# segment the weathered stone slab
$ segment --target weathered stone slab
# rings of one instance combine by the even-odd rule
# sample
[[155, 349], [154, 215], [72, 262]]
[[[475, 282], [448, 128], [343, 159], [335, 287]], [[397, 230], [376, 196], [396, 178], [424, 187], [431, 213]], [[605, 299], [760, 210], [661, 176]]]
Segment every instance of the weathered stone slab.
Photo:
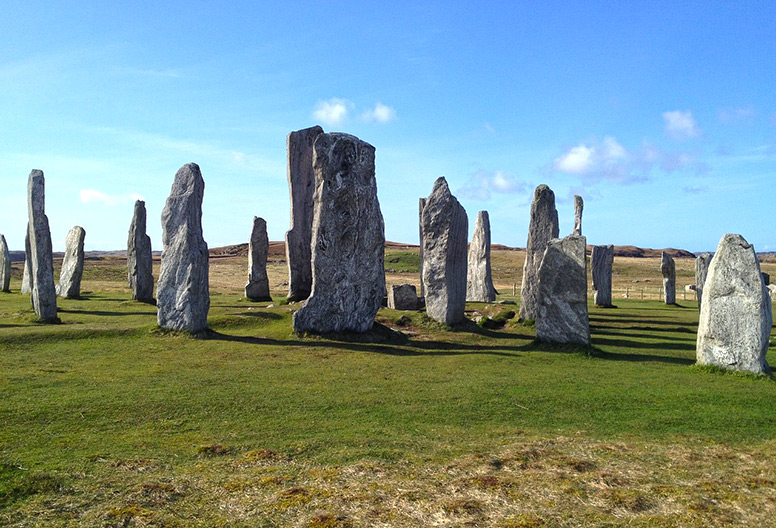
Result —
[[404, 284], [402, 285], [393, 285], [388, 288], [387, 304], [389, 308], [397, 310], [416, 310], [418, 307], [418, 299], [415, 286], [410, 284]]
[[584, 204], [582, 196], [576, 195], [574, 196], [575, 214], [575, 218], [573, 234], [580, 236], [582, 235], [582, 217]]
[[562, 344], [570, 343], [585, 345], [590, 345], [590, 333], [587, 303], [586, 246], [586, 237], [570, 235], [562, 239], [554, 239], [550, 241], [541, 262], [539, 273], [538, 295], [539, 301], [536, 319], [536, 338], [543, 342]]
[[340, 331], [364, 332], [372, 328], [376, 314], [385, 294], [384, 253], [384, 224], [377, 195], [375, 172], [375, 150], [373, 146], [349, 134], [328, 133], [319, 135], [313, 147], [313, 164], [315, 175], [314, 211], [312, 235], [312, 292], [306, 302], [293, 316], [293, 327], [296, 332], [310, 331], [321, 333]]
[[25, 257], [21, 289], [21, 293], [25, 295], [32, 293], [31, 259], [30, 258], [31, 253], [29, 241], [29, 224], [28, 222], [25, 238]]
[[84, 264], [84, 252], [85, 230], [79, 226], [74, 226], [69, 232], [66, 238], [65, 252], [62, 265], [60, 272], [60, 278], [57, 288], [57, 294], [61, 297], [74, 299], [80, 297], [80, 288]]
[[45, 213], [45, 179], [42, 171], [36, 169], [31, 172], [28, 179], [28, 212], [29, 222], [28, 229], [31, 288], [31, 303], [36, 314], [43, 322], [55, 322], [59, 320], [57, 316], [56, 290], [54, 281], [52, 244], [48, 219]]
[[423, 280], [427, 315], [440, 323], [451, 325], [462, 322], [465, 317], [465, 310], [467, 278], [467, 250], [468, 220], [464, 209], [455, 197], [451, 194], [446, 179], [442, 177], [437, 179], [422, 211]]
[[419, 198], [419, 263], [420, 285], [420, 297], [424, 299], [425, 293], [422, 277], [423, 277], [423, 263], [424, 259], [423, 248], [423, 229], [422, 218], [423, 208], [425, 207], [426, 199], [424, 198]]
[[324, 132], [320, 125], [292, 132], [287, 136], [287, 171], [291, 208], [291, 228], [286, 234], [286, 253], [289, 272], [289, 285], [288, 300], [297, 301], [306, 299], [310, 294], [312, 286], [312, 254], [311, 247], [314, 209], [313, 196], [316, 184], [313, 166], [313, 146], [316, 138]]
[[545, 251], [550, 240], [558, 238], [559, 232], [558, 214], [555, 205], [555, 194], [547, 185], [541, 184], [535, 190], [531, 206], [530, 220], [526, 250], [526, 257], [523, 270], [519, 316], [521, 320], [528, 320], [535, 319], [538, 309], [538, 271]]
[[467, 273], [467, 301], [478, 302], [494, 302], [496, 298], [496, 291], [493, 285], [491, 267], [491, 235], [488, 211], [479, 211], [475, 223], [472, 241], [469, 247]]
[[266, 221], [262, 218], [258, 217], [254, 217], [249, 244], [248, 259], [249, 275], [248, 282], [245, 287], [245, 294], [247, 298], [253, 301], [272, 301], [270, 293], [269, 284], [266, 267], [269, 244]]
[[0, 291], [5, 292], [10, 292], [11, 264], [10, 253], [4, 235], [0, 234]]
[[768, 287], [770, 294], [771, 299], [774, 301], [776, 301], [776, 284], [769, 284]]
[[770, 369], [766, 361], [766, 356], [772, 324], [771, 301], [761, 275], [760, 265], [754, 249], [740, 234], [726, 234], [722, 238], [711, 262], [705, 282], [697, 336], [697, 360], [699, 364], [713, 365], [733, 370], [760, 373], [769, 373]]
[[592, 251], [591, 258], [592, 278], [594, 294], [594, 302], [596, 306], [605, 307], [612, 307], [612, 275], [614, 252], [614, 245], [601, 245], [599, 246], [593, 246]]
[[770, 276], [768, 273], [764, 272], [762, 272], [762, 276], [765, 284], [766, 286], [770, 285]]
[[158, 323], [160, 327], [197, 333], [206, 330], [209, 307], [209, 276], [208, 247], [203, 237], [201, 221], [204, 190], [205, 185], [198, 164], [190, 163], [178, 169], [162, 214], [162, 238], [163, 248], [160, 273], [157, 290]]
[[676, 287], [675, 264], [674, 260], [667, 252], [662, 252], [661, 257], [661, 272], [663, 277], [664, 301], [667, 304], [676, 304]]
[[141, 302], [154, 304], [153, 291], [154, 286], [153, 277], [152, 247], [150, 237], [146, 234], [147, 220], [145, 201], [137, 200], [134, 206], [133, 218], [128, 232], [127, 253], [128, 281], [132, 294], [132, 298]]
[[712, 259], [712, 255], [709, 253], [703, 253], [697, 257], [695, 261], [695, 288], [698, 304], [699, 310], [701, 306], [704, 286], [707, 276], [710, 263]]

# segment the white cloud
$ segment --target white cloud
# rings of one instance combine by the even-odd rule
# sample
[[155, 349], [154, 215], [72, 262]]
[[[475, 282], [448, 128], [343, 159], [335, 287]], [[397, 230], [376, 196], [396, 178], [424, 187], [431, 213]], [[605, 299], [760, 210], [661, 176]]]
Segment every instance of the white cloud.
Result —
[[386, 123], [395, 120], [397, 116], [395, 109], [379, 102], [376, 103], [374, 108], [363, 113], [361, 117], [363, 121], [369, 122]]
[[142, 200], [144, 199], [142, 195], [135, 193], [131, 193], [127, 195], [109, 195], [101, 191], [93, 189], [82, 189], [79, 194], [81, 202], [85, 204], [92, 203], [99, 203], [106, 206], [113, 206], [133, 202], [136, 200]]
[[555, 169], [561, 172], [565, 172], [575, 174], [583, 174], [589, 171], [593, 163], [592, 159], [595, 152], [595, 148], [589, 148], [582, 144], [572, 148], [566, 153], [554, 160], [553, 165]]
[[486, 201], [490, 199], [493, 193], [502, 194], [514, 194], [522, 192], [527, 192], [529, 189], [526, 182], [518, 181], [515, 177], [508, 173], [500, 170], [491, 171], [479, 170], [471, 176], [469, 180], [460, 188], [455, 192], [460, 196], [474, 200], [482, 201]]
[[679, 141], [687, 139], [691, 139], [699, 136], [703, 133], [698, 126], [689, 110], [683, 111], [677, 110], [663, 113], [663, 117], [665, 125], [665, 131], [668, 136]]
[[346, 120], [348, 116], [348, 111], [353, 107], [353, 103], [346, 99], [332, 98], [326, 101], [319, 101], [313, 113], [313, 117], [316, 121], [321, 122], [325, 125], [330, 126], [342, 125]]

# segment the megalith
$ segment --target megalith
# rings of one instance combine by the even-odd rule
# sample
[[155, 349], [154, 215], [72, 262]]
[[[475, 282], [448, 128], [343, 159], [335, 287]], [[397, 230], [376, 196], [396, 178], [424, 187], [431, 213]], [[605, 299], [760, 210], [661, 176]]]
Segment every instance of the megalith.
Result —
[[287, 173], [290, 197], [291, 228], [286, 234], [286, 254], [289, 273], [289, 282], [288, 301], [298, 301], [306, 299], [310, 294], [312, 286], [312, 252], [311, 247], [314, 209], [313, 196], [316, 184], [313, 166], [313, 148], [316, 138], [324, 132], [320, 125], [292, 132], [287, 137]]
[[267, 225], [265, 219], [258, 217], [254, 217], [253, 221], [251, 234], [249, 242], [248, 257], [248, 263], [249, 273], [248, 282], [245, 287], [245, 296], [252, 301], [271, 301], [266, 265], [269, 248], [269, 241], [267, 231]]
[[74, 226], [67, 234], [65, 248], [65, 252], [60, 273], [60, 278], [57, 287], [57, 294], [61, 297], [74, 299], [80, 297], [80, 288], [84, 265], [84, 244], [86, 232], [81, 226]]
[[423, 276], [423, 263], [424, 259], [423, 246], [423, 225], [422, 220], [423, 208], [425, 207], [426, 199], [424, 198], [419, 198], [419, 263], [420, 285], [420, 297], [423, 298], [425, 297], [425, 292], [422, 278]]
[[44, 173], [40, 170], [35, 169], [30, 174], [28, 180], [28, 243], [27, 253], [30, 264], [31, 303], [37, 316], [44, 322], [54, 322], [58, 321], [57, 313], [56, 292], [54, 281], [52, 244], [48, 219], [45, 213], [45, 182]]
[[378, 200], [375, 173], [375, 147], [354, 136], [342, 133], [325, 133], [318, 136], [313, 147], [313, 165], [315, 177], [314, 210], [312, 233], [312, 290], [306, 302], [293, 316], [293, 329], [298, 332], [310, 331], [320, 333], [343, 331], [364, 332], [372, 328], [376, 314], [381, 305], [385, 292], [384, 251], [385, 238], [383, 218]]
[[479, 211], [475, 223], [472, 241], [468, 249], [467, 282], [467, 293], [466, 300], [474, 302], [494, 302], [496, 298], [496, 291], [493, 285], [491, 267], [491, 235], [488, 211]]
[[32, 290], [31, 265], [30, 257], [29, 234], [29, 223], [25, 235], [25, 259], [23, 267], [23, 277], [20, 292], [25, 295], [31, 294]]
[[158, 323], [160, 327], [197, 333], [207, 329], [207, 316], [210, 304], [208, 275], [209, 271], [208, 247], [203, 237], [201, 219], [205, 184], [199, 166], [193, 162], [178, 169], [162, 214], [162, 241], [163, 247], [157, 291]]
[[663, 278], [664, 300], [665, 304], [676, 304], [676, 287], [675, 264], [674, 260], [667, 252], [663, 251], [661, 255], [661, 271]]
[[703, 253], [696, 258], [695, 263], [695, 290], [699, 309], [701, 308], [702, 298], [704, 287], [712, 257], [711, 253]]
[[770, 372], [766, 359], [772, 323], [771, 300], [761, 275], [760, 265], [753, 246], [740, 235], [727, 234], [722, 237], [710, 265], [704, 286], [697, 338], [697, 363], [707, 365], [713, 365], [732, 370], [765, 373]]
[[398, 310], [416, 310], [418, 307], [418, 300], [415, 286], [410, 284], [403, 284], [401, 285], [392, 285], [388, 288], [387, 303], [388, 308]]
[[153, 271], [152, 248], [150, 237], [146, 234], [147, 222], [147, 216], [145, 202], [137, 199], [134, 206], [134, 212], [128, 234], [127, 251], [128, 283], [132, 293], [132, 298], [137, 301], [154, 304], [153, 292], [154, 286]]
[[580, 236], [582, 235], [582, 217], [584, 205], [582, 196], [576, 195], [574, 197], [575, 212], [575, 216], [573, 234]]
[[531, 206], [530, 219], [525, 260], [523, 270], [519, 316], [523, 320], [535, 319], [538, 307], [538, 271], [545, 251], [550, 240], [558, 238], [559, 234], [558, 214], [555, 205], [555, 194], [547, 185], [541, 184], [535, 190]]
[[440, 323], [451, 325], [462, 322], [465, 317], [465, 311], [467, 279], [467, 252], [468, 220], [464, 208], [451, 193], [444, 177], [440, 177], [435, 182], [431, 193], [426, 200], [422, 213], [423, 282], [427, 315]]
[[614, 245], [599, 245], [592, 248], [591, 260], [592, 276], [592, 285], [594, 292], [594, 302], [596, 306], [605, 307], [612, 307], [612, 276], [614, 252]]
[[0, 291], [5, 292], [10, 292], [11, 265], [10, 252], [9, 252], [6, 240], [3, 234], [0, 234]]

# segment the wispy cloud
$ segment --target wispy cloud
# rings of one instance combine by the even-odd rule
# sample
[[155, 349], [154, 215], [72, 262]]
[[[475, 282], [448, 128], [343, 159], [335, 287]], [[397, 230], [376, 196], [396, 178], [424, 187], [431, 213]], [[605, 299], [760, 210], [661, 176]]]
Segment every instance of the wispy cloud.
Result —
[[328, 126], [335, 126], [343, 124], [347, 120], [349, 110], [354, 107], [353, 103], [346, 99], [334, 98], [324, 101], [319, 101], [316, 105], [313, 115], [313, 119]]
[[695, 121], [690, 110], [682, 111], [677, 110], [665, 112], [662, 115], [665, 125], [665, 131], [668, 136], [679, 141], [690, 139], [700, 136], [702, 132]]
[[734, 124], [738, 123], [745, 124], [752, 124], [755, 114], [755, 112], [753, 108], [749, 107], [750, 108], [731, 108], [719, 109], [717, 113], [717, 117], [720, 122], [724, 124]]
[[97, 203], [107, 206], [112, 206], [124, 204], [144, 199], [142, 195], [136, 193], [132, 193], [125, 195], [111, 195], [95, 189], [83, 189], [79, 192], [81, 202], [85, 204]]
[[394, 108], [378, 102], [372, 109], [366, 111], [362, 114], [361, 119], [366, 122], [387, 123], [398, 118]]
[[526, 182], [517, 180], [514, 176], [506, 172], [499, 170], [492, 171], [480, 170], [473, 174], [465, 184], [455, 192], [462, 197], [474, 200], [482, 201], [486, 201], [490, 200], [493, 194], [509, 194], [524, 193], [529, 191], [529, 187]]
[[708, 187], [704, 186], [686, 186], [682, 188], [683, 193], [694, 195], [702, 193], [708, 189]]
[[161, 69], [163, 70], [140, 68], [116, 66], [114, 70], [116, 73], [134, 76], [153, 78], [180, 78], [183, 76], [180, 70], [174, 69]]

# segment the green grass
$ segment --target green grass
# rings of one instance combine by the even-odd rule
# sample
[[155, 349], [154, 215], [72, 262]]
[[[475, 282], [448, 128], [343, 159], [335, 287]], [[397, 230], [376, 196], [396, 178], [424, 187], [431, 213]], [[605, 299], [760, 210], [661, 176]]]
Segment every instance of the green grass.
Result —
[[385, 253], [385, 269], [388, 270], [390, 269], [396, 272], [408, 272], [419, 273], [420, 261], [418, 250], [413, 251], [409, 250], [387, 250]]

